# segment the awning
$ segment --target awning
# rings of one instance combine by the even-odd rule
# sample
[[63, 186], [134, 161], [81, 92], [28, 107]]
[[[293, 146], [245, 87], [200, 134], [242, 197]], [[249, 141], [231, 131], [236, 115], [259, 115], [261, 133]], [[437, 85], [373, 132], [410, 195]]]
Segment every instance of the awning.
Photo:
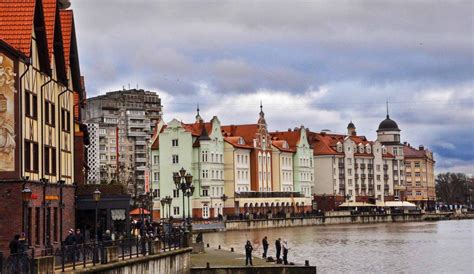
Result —
[[129, 212], [131, 213], [128, 214], [133, 215], [138, 215], [145, 214], [143, 215], [148, 215], [151, 213], [147, 210], [142, 208], [137, 208], [135, 209]]
[[402, 207], [407, 208], [412, 207], [416, 207], [416, 205], [412, 203], [405, 201], [389, 201], [385, 202], [385, 207]]
[[376, 205], [368, 203], [362, 202], [345, 202], [342, 204], [338, 206], [341, 207], [375, 207]]

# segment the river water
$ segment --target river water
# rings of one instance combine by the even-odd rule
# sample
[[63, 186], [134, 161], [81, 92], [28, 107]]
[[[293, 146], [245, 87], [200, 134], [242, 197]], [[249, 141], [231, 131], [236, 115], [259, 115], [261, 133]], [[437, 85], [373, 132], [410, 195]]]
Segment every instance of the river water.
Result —
[[451, 221], [425, 222], [389, 223], [356, 225], [337, 225], [267, 229], [210, 233], [204, 235], [204, 241], [214, 247], [220, 244], [224, 248], [234, 247], [239, 252], [243, 253], [245, 243], [247, 239], [253, 243], [255, 250], [255, 255], [262, 253], [261, 240], [266, 235], [270, 241], [269, 255], [275, 257], [274, 240], [279, 237], [287, 240], [290, 246], [289, 261], [301, 264], [306, 260], [317, 267], [319, 273], [466, 273], [474, 273], [474, 236], [473, 232], [474, 220], [452, 220]]

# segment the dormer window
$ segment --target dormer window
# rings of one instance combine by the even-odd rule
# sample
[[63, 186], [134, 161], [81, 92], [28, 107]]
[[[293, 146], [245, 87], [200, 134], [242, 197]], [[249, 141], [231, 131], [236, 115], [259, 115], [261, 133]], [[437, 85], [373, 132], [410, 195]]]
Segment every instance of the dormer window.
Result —
[[342, 152], [342, 145], [339, 141], [337, 144], [337, 152]]
[[245, 145], [245, 142], [243, 138], [241, 136], [238, 140], [238, 144], [241, 145]]
[[285, 149], [289, 148], [288, 143], [286, 142], [283, 143], [283, 148], [285, 148]]

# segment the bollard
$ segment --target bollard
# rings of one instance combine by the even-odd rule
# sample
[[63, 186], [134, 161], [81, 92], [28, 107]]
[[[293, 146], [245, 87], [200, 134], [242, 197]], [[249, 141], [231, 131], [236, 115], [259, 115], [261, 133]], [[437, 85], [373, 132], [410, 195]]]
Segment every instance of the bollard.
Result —
[[221, 248], [221, 246], [219, 244], [218, 247], [219, 251]]
[[307, 266], [308, 268], [309, 264], [309, 260], [305, 260], [305, 266]]
[[208, 262], [206, 262], [206, 268], [210, 268], [210, 263]]
[[231, 252], [234, 252], [234, 248], [232, 246], [231, 248]]

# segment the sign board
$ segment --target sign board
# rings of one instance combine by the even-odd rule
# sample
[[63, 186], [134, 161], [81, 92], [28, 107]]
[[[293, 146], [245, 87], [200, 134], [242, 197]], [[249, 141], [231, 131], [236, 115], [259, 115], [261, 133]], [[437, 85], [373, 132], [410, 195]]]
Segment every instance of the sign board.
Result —
[[45, 200], [59, 200], [59, 197], [56, 195], [47, 195], [45, 198]]

